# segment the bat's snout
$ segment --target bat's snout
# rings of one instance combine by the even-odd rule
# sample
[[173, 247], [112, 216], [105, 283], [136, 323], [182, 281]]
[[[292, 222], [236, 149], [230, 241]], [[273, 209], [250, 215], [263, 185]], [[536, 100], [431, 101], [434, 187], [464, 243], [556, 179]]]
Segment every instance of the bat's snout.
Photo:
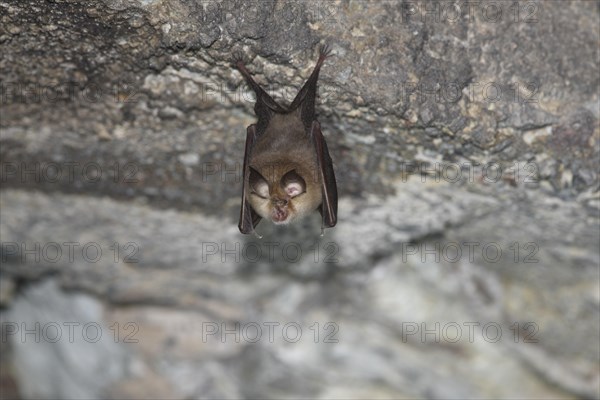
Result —
[[273, 204], [277, 207], [284, 207], [288, 204], [288, 200], [286, 199], [282, 199], [276, 198], [272, 200]]
[[289, 214], [287, 210], [283, 208], [277, 207], [275, 207], [272, 212], [272, 218], [273, 222], [278, 223], [284, 223], [287, 219]]

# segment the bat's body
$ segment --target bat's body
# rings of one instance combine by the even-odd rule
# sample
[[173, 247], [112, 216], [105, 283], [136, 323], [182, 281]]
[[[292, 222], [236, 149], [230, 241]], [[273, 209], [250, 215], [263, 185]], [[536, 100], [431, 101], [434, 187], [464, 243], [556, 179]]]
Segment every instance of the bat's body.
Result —
[[323, 217], [323, 226], [334, 227], [337, 220], [337, 190], [332, 163], [314, 111], [319, 70], [328, 54], [323, 48], [315, 69], [290, 106], [286, 109], [275, 102], [253, 79], [241, 61], [237, 61], [237, 66], [255, 92], [257, 97], [255, 109], [258, 119], [257, 123], [248, 127], [244, 160], [244, 178], [239, 228], [243, 234], [252, 233], [262, 218], [268, 219], [277, 224], [286, 224], [303, 217], [318, 209]]

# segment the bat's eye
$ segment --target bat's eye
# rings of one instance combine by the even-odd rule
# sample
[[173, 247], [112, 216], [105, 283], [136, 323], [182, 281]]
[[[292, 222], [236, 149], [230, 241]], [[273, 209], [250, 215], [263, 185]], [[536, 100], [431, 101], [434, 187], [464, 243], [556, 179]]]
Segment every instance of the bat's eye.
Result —
[[268, 198], [269, 194], [269, 189], [267, 181], [263, 178], [261, 174], [254, 169], [250, 167], [249, 183], [251, 190], [251, 192], [264, 199]]
[[297, 174], [295, 170], [292, 170], [285, 174], [281, 180], [281, 184], [285, 191], [287, 195], [293, 198], [305, 192], [306, 188], [306, 185], [304, 180], [301, 176]]

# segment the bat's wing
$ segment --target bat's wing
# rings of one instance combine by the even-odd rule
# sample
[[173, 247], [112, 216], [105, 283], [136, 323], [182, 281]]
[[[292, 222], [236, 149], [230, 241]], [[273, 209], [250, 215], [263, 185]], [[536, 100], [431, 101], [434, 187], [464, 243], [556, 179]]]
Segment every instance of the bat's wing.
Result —
[[241, 233], [246, 234], [254, 233], [254, 227], [260, 222], [261, 218], [252, 208], [246, 198], [246, 192], [245, 188], [249, 178], [249, 166], [248, 166], [251, 153], [253, 146], [256, 140], [256, 125], [250, 125], [247, 129], [247, 134], [244, 157], [243, 168], [243, 177], [242, 196], [240, 216], [238, 227]]
[[332, 160], [329, 154], [327, 145], [321, 131], [319, 122], [315, 120], [312, 124], [311, 132], [311, 136], [315, 149], [318, 165], [318, 174], [320, 175], [322, 184], [322, 195], [323, 199], [319, 210], [323, 218], [323, 224], [327, 227], [334, 227], [337, 222], [337, 205], [338, 201], [336, 181], [333, 166]]

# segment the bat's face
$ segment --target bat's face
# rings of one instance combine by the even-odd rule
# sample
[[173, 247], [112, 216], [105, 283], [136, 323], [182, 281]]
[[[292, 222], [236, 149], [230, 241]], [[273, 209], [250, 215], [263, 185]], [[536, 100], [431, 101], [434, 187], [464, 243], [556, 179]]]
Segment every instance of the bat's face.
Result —
[[252, 207], [260, 216], [271, 221], [276, 224], [287, 224], [313, 212], [321, 203], [321, 195], [320, 186], [312, 178], [304, 179], [296, 169], [288, 169], [289, 167], [271, 168], [260, 172], [256, 169], [250, 167], [248, 190], [247, 196]]

